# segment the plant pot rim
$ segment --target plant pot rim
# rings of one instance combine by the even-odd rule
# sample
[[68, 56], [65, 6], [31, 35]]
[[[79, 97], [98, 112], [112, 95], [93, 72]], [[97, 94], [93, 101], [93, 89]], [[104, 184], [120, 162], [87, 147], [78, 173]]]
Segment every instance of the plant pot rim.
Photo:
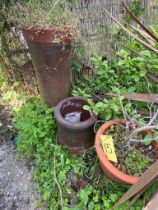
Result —
[[96, 120], [96, 119], [93, 114], [92, 114], [90, 118], [84, 121], [80, 122], [73, 123], [68, 121], [64, 119], [60, 111], [63, 104], [68, 101], [73, 100], [82, 100], [86, 102], [87, 102], [87, 99], [86, 99], [82, 97], [69, 97], [63, 100], [58, 103], [55, 109], [55, 118], [56, 120], [60, 125], [61, 126], [65, 128], [67, 128], [77, 132], [77, 131], [80, 132], [81, 130], [85, 130], [85, 129], [89, 128], [95, 124]]
[[56, 32], [60, 31], [64, 32], [66, 29], [66, 32], [71, 32], [71, 29], [73, 28], [69, 27], [54, 27], [50, 28], [52, 27], [48, 28], [44, 28], [32, 27], [23, 27], [20, 29], [25, 30], [36, 32], [46, 31], [50, 32], [48, 31], [56, 31]]
[[95, 144], [96, 150], [99, 160], [100, 161], [102, 166], [104, 167], [107, 172], [108, 173], [114, 177], [114, 179], [120, 182], [128, 184], [134, 184], [138, 181], [139, 177], [126, 174], [121, 171], [110, 162], [107, 157], [102, 148], [102, 146], [100, 140], [100, 136], [112, 125], [116, 123], [123, 124], [125, 123], [125, 119], [113, 119], [115, 120], [108, 121], [103, 124], [99, 129], [97, 132], [95, 139]]
[[23, 27], [21, 28], [24, 36], [27, 42], [47, 43], [58, 44], [58, 45], [60, 44], [67, 45], [72, 43], [73, 38], [72, 29], [68, 27], [56, 28], [47, 28], [27, 27]]

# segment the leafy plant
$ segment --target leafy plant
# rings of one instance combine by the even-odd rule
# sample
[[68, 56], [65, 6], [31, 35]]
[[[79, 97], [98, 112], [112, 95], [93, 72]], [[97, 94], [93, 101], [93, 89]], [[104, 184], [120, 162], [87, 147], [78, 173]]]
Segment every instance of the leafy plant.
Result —
[[[119, 99], [117, 98], [119, 97], [114, 97], [110, 99], [105, 99], [102, 101], [95, 103], [90, 99], [88, 99], [88, 105], [85, 105], [83, 108], [86, 110], [92, 111], [93, 113], [101, 119], [104, 120], [108, 120], [112, 118], [122, 117], [122, 112]], [[135, 111], [131, 109], [132, 104], [130, 102], [126, 102], [124, 105], [124, 107], [128, 113], [129, 111], [131, 115], [136, 115]], [[122, 100], [123, 102], [124, 97], [122, 96], [120, 96], [120, 100]]]
[[[136, 82], [140, 81], [141, 77], [144, 77], [147, 73], [148, 71], [152, 71], [153, 73], [157, 73], [158, 69], [158, 60], [157, 56], [153, 53], [152, 53], [148, 50], [146, 50], [138, 48], [137, 50], [139, 51], [139, 55], [137, 55], [131, 56], [131, 52], [128, 50], [122, 50], [117, 54], [123, 58], [123, 59], [120, 60], [118, 64], [119, 66], [123, 66], [123, 65], [127, 68], [127, 72], [129, 69], [131, 73], [131, 81], [133, 78]], [[134, 47], [131, 42], [127, 44], [131, 45], [130, 46]], [[136, 49], [135, 52], [137, 52]]]
[[[33, 177], [36, 184], [36, 188], [42, 197], [42, 202], [44, 201], [47, 209], [79, 210], [82, 209], [97, 210], [110, 209], [127, 190], [129, 187], [107, 179], [99, 170], [98, 166], [98, 162], [94, 148], [93, 150], [85, 151], [85, 155], [73, 155], [56, 143], [56, 124], [53, 115], [53, 109], [48, 107], [39, 97], [28, 98], [27, 96], [26, 103], [19, 109], [14, 108], [14, 125], [18, 132], [18, 140], [17, 144], [19, 152], [27, 158], [33, 158], [34, 162], [33, 173]], [[136, 210], [142, 208], [145, 202], [149, 198], [150, 194], [148, 191], [149, 194], [137, 201], [131, 209]], [[118, 210], [125, 210], [129, 203], [127, 203], [118, 208]], [[34, 204], [40, 208], [40, 199]]]
[[20, 27], [26, 27], [30, 28], [35, 27], [40, 29], [45, 28], [54, 28], [63, 27], [63, 28], [67, 27], [74, 28], [77, 23], [76, 21], [77, 19], [75, 13], [74, 15], [72, 11], [70, 11], [68, 3], [65, 1], [58, 1], [54, 0], [50, 1], [40, 0], [30, 0], [23, 2], [25, 1], [18, 1], [14, 2], [9, 5], [8, 9], [7, 10], [4, 6], [4, 14], [7, 20], [12, 23], [19, 26]]
[[93, 101], [89, 99], [88, 101], [89, 105], [85, 105], [83, 108], [86, 110], [92, 111], [96, 116], [97, 116], [101, 115], [101, 119], [106, 120], [108, 120], [112, 118], [113, 113], [116, 113], [117, 115], [121, 114], [120, 109], [120, 107], [118, 99], [114, 97], [114, 98], [109, 100], [105, 99], [104, 98], [103, 102], [99, 102], [95, 104], [94, 103]]
[[61, 146], [56, 143], [56, 124], [53, 115], [53, 108], [48, 108], [44, 101], [38, 97], [34, 98], [28, 99], [24, 107], [20, 110], [15, 113], [14, 121], [14, 125], [18, 132], [18, 136], [17, 143], [19, 152], [27, 158], [33, 158], [35, 162], [34, 170], [33, 171], [34, 175], [34, 179], [37, 184], [37, 190], [43, 195], [43, 199], [49, 207], [49, 209], [53, 209], [57, 206], [62, 206], [67, 205], [68, 199], [62, 199], [60, 192], [59, 186], [61, 186], [63, 195], [69, 197], [72, 192], [71, 187], [67, 185], [66, 176], [68, 172], [72, 172], [75, 180], [77, 176], [81, 176], [82, 172], [82, 159], [78, 158], [77, 160], [75, 156], [69, 154], [66, 150], [62, 149]]
[[158, 142], [158, 138], [157, 140], [158, 136], [158, 133], [156, 129], [155, 131], [153, 131], [149, 133], [146, 135], [145, 134], [144, 140], [144, 144], [147, 145], [151, 144], [152, 141], [154, 141]]
[[[19, 131], [20, 131], [18, 136], [19, 140], [18, 148], [23, 155], [29, 158], [30, 158], [36, 154], [37, 146], [41, 141], [43, 144], [43, 138], [47, 138], [47, 141], [51, 142], [50, 141], [50, 137], [55, 135], [55, 133], [56, 127], [55, 122], [52, 117], [53, 111], [53, 109], [49, 109], [45, 103], [44, 101], [37, 97], [37, 98], [28, 99], [27, 103], [26, 101], [26, 106], [18, 111], [15, 115], [14, 122], [15, 128]], [[21, 116], [23, 116], [23, 120], [22, 122]]]
[[79, 87], [75, 87], [73, 90], [73, 94], [72, 92], [73, 96], [78, 96], [86, 98], [90, 98], [91, 96], [88, 92], [88, 91], [83, 90]]
[[129, 174], [132, 174], [136, 176], [139, 176], [149, 167], [150, 163], [149, 159], [147, 159], [145, 155], [139, 150], [133, 150], [135, 151], [128, 152], [126, 158], [125, 157], [125, 162], [127, 166], [127, 168], [126, 169]]
[[111, 88], [120, 84], [118, 83], [119, 77], [117, 73], [116, 72], [116, 61], [112, 59], [110, 61], [104, 60], [102, 56], [98, 55], [100, 56], [95, 56], [91, 58], [92, 61], [96, 70], [96, 76], [95, 74], [96, 79], [94, 81], [94, 86], [96, 91], [97, 91], [101, 90], [102, 92], [105, 91], [109, 90], [113, 89]]
[[[135, 14], [137, 17], [142, 15], [144, 13], [145, 9], [142, 4], [142, 1], [140, 0], [136, 0], [132, 2], [131, 1], [130, 7], [131, 8], [129, 8], [131, 12]], [[129, 23], [133, 21], [133, 19], [129, 16], [127, 19], [127, 20]]]
[[78, 41], [75, 41], [74, 46], [73, 55], [71, 63], [71, 70], [74, 72], [80, 72], [80, 71], [82, 67], [83, 62], [84, 64], [85, 58], [85, 50], [83, 45], [81, 41], [80, 40], [76, 40]]

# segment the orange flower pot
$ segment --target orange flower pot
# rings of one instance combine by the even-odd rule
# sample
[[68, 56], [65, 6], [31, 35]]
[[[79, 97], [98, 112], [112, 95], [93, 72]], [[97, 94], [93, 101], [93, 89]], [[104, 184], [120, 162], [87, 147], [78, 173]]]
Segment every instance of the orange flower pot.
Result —
[[[126, 174], [121, 171], [110, 162], [107, 157], [102, 148], [101, 142], [100, 140], [100, 136], [104, 134], [109, 127], [114, 124], [125, 124], [125, 120], [123, 119], [113, 119], [115, 120], [108, 121], [101, 126], [98, 131], [95, 138], [95, 144], [96, 150], [100, 163], [101, 167], [106, 175], [113, 180], [114, 180], [121, 183], [128, 184], [134, 184], [138, 181], [139, 177]], [[152, 141], [151, 145], [152, 145], [155, 150], [156, 154], [156, 158], [158, 159], [158, 144], [156, 141]], [[148, 132], [150, 131], [145, 131]]]
[[108, 159], [102, 148], [101, 142], [100, 140], [100, 136], [104, 134], [107, 129], [112, 125], [117, 123], [121, 124], [125, 124], [125, 120], [123, 119], [115, 119], [110, 121], [109, 121], [103, 124], [99, 129], [96, 135], [95, 142], [96, 151], [100, 162], [101, 167], [106, 175], [113, 180], [114, 180], [121, 183], [128, 184], [134, 184], [138, 181], [139, 177], [128, 175], [124, 173], [115, 167]]

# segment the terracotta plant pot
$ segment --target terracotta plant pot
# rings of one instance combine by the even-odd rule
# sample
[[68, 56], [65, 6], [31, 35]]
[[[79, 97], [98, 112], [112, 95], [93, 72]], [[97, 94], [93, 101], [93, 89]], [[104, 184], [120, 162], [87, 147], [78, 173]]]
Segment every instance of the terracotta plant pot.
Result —
[[61, 30], [62, 29], [54, 30], [56, 29], [39, 30], [35, 28], [27, 29], [29, 28], [22, 28], [23, 34], [27, 42], [29, 50], [32, 60], [35, 71], [38, 84], [41, 96], [45, 99], [46, 103], [50, 106], [56, 106], [59, 101], [69, 96], [71, 92], [71, 76], [69, 68], [72, 48], [71, 45], [72, 38], [70, 30], [66, 28]]
[[[83, 150], [93, 146], [94, 144], [94, 136], [95, 138], [94, 129], [94, 125], [96, 121], [95, 117], [88, 111], [84, 110], [83, 106], [88, 104], [86, 99], [79, 97], [69, 97], [69, 98], [62, 100], [56, 107], [55, 112], [55, 116], [58, 126], [57, 138], [59, 143], [66, 146], [73, 153], [78, 153], [83, 151]], [[80, 115], [76, 114], [80, 117], [75, 118], [73, 117], [70, 121], [69, 117], [73, 116], [73, 113], [80, 113]]]
[[[128, 184], [134, 184], [138, 181], [139, 177], [134, 176], [126, 174], [121, 171], [110, 162], [107, 157], [102, 148], [102, 146], [100, 140], [100, 136], [104, 134], [107, 129], [110, 128], [111, 125], [116, 124], [125, 124], [125, 120], [123, 119], [116, 119], [109, 121], [103, 124], [99, 129], [96, 135], [95, 142], [96, 151], [100, 162], [101, 167], [106, 175], [113, 180], [114, 180], [121, 183]], [[155, 141], [154, 145], [152, 144], [156, 152], [156, 156], [157, 154], [157, 144]]]

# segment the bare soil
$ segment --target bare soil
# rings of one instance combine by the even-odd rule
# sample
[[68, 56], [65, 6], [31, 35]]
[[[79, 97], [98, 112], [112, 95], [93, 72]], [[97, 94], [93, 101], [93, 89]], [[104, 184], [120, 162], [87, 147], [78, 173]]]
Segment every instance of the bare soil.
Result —
[[[12, 143], [14, 138], [16, 135], [12, 128], [11, 122], [12, 124], [11, 116], [9, 110], [4, 107], [6, 106], [0, 105], [0, 210], [33, 210], [37, 209], [35, 205], [36, 200], [40, 200], [40, 195], [37, 194], [33, 186], [32, 178], [31, 173], [31, 164], [23, 160], [18, 160], [16, 153], [16, 146]], [[38, 208], [40, 210], [46, 209], [42, 207], [43, 208]]]

